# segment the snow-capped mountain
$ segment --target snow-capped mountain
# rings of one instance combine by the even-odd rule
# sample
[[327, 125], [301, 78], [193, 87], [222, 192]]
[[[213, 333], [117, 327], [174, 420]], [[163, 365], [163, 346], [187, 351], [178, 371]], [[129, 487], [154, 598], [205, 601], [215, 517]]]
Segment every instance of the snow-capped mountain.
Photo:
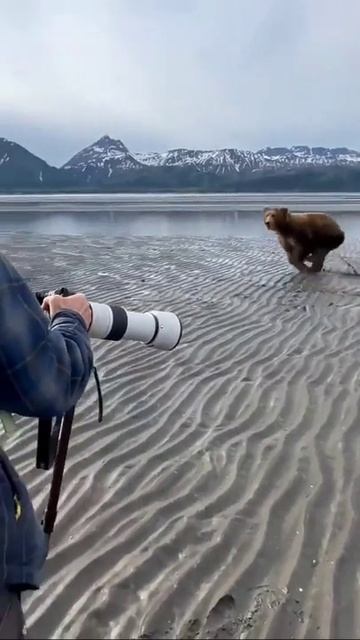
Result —
[[17, 143], [0, 137], [0, 190], [4, 192], [17, 190], [50, 191], [162, 191], [239, 191], [360, 191], [360, 152], [343, 147], [333, 148], [300, 146], [268, 148], [252, 151], [233, 148], [214, 150], [201, 150], [180, 148], [162, 152], [133, 153], [120, 141], [104, 136], [76, 154], [61, 168], [52, 167]]
[[255, 154], [259, 160], [259, 168], [279, 168], [289, 166], [289, 167], [312, 166], [327, 166], [360, 165], [360, 153], [344, 147], [338, 148], [314, 147], [302, 146], [299, 145], [288, 148], [266, 148], [259, 151]]
[[85, 148], [72, 157], [63, 167], [63, 169], [77, 173], [81, 173], [83, 178], [88, 183], [94, 180], [110, 179], [114, 173], [113, 179], [116, 174], [125, 172], [129, 170], [138, 169], [143, 166], [129, 151], [122, 141], [113, 139], [105, 135], [94, 143]]
[[234, 149], [210, 150], [192, 150], [181, 148], [161, 153], [135, 154], [135, 157], [141, 162], [149, 166], [186, 167], [191, 167], [204, 173], [214, 173], [218, 175], [229, 173], [235, 173], [245, 169], [252, 169], [256, 168], [255, 154], [251, 152]]
[[236, 174], [245, 171], [251, 172], [264, 170], [289, 169], [303, 167], [319, 167], [353, 165], [360, 166], [360, 153], [346, 148], [331, 148], [300, 146], [272, 148], [265, 148], [255, 152], [233, 148], [228, 148], [217, 150], [195, 150], [183, 148], [174, 149], [161, 153], [155, 152], [131, 153], [122, 141], [113, 139], [108, 136], [104, 136], [98, 141], [82, 150], [64, 165], [64, 169], [85, 174], [87, 182], [100, 179], [113, 182], [116, 176], [130, 170], [140, 170], [146, 167], [167, 167], [190, 168], [202, 173], [221, 175]]
[[298, 146], [294, 146], [290, 148], [266, 148], [255, 152], [230, 148], [218, 150], [199, 150], [177, 149], [162, 153], [134, 154], [140, 162], [149, 166], [176, 166], [180, 167], [191, 166], [200, 171], [219, 175], [227, 173], [238, 173], [244, 170], [251, 171], [282, 168], [292, 168], [304, 166], [323, 166], [360, 165], [360, 153], [346, 148], [333, 148]]

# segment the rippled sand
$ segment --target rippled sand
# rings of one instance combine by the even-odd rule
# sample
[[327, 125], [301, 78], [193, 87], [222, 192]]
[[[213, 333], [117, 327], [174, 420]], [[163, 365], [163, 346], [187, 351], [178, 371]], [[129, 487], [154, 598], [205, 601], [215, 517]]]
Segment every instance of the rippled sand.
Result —
[[[326, 261], [327, 272], [309, 277], [294, 272], [275, 243], [233, 239], [209, 240], [138, 238], [131, 239], [49, 238], [17, 235], [1, 239], [1, 250], [7, 251], [35, 289], [65, 285], [84, 290], [92, 300], [120, 303], [132, 310], [167, 309], [179, 312], [185, 326], [181, 347], [170, 353], [158, 352], [134, 343], [93, 342], [105, 400], [105, 420], [97, 425], [96, 389], [92, 380], [78, 408], [59, 515], [42, 590], [27, 599], [26, 607], [31, 636], [43, 638], [201, 638], [359, 638], [360, 554], [359, 536], [360, 526], [360, 280], [338, 254]], [[47, 496], [48, 474], [34, 470], [36, 429], [25, 420], [22, 432], [7, 444], [9, 453], [31, 488], [40, 515]], [[341, 249], [360, 274], [358, 247], [347, 244]]]

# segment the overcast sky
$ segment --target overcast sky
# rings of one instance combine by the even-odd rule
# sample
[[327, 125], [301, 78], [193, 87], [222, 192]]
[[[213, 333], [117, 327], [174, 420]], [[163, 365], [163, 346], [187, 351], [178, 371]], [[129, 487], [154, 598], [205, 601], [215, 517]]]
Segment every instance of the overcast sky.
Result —
[[0, 135], [15, 140], [53, 164], [61, 164], [77, 151], [106, 133], [122, 140], [133, 151], [160, 150], [177, 147], [216, 148], [230, 146], [255, 150], [265, 146], [285, 146], [295, 144], [360, 147], [360, 0], [197, 0], [60, 0], [0, 0]]

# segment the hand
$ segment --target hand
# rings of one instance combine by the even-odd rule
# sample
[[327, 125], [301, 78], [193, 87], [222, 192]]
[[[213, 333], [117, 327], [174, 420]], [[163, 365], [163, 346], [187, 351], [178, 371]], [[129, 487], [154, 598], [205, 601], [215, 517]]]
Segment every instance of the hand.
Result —
[[87, 330], [89, 328], [92, 317], [90, 305], [85, 295], [79, 293], [66, 297], [58, 295], [51, 295], [44, 298], [42, 305], [42, 309], [48, 313], [52, 319], [58, 312], [64, 310], [70, 310], [78, 313], [82, 317], [85, 322]]

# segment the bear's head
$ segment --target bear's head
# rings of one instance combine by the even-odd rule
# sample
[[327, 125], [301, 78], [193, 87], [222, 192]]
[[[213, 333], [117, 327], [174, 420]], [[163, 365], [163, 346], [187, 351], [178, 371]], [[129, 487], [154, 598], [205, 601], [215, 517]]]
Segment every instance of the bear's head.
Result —
[[265, 209], [264, 214], [264, 223], [267, 228], [272, 231], [281, 231], [289, 220], [290, 216], [289, 212], [287, 208], [273, 208], [271, 209]]

